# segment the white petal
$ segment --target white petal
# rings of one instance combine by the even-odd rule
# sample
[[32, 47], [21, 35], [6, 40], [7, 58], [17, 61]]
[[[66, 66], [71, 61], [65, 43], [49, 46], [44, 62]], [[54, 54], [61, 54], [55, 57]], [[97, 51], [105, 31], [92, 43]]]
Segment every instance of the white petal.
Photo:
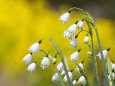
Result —
[[42, 69], [48, 68], [50, 66], [50, 62], [48, 57], [44, 57], [42, 61], [41, 60], [41, 65]]

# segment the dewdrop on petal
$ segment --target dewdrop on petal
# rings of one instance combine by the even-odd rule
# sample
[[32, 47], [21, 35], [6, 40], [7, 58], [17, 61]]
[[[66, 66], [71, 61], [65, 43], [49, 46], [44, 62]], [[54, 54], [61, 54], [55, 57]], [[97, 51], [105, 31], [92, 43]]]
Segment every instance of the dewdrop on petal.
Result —
[[63, 71], [64, 70], [63, 63], [60, 62], [57, 66], [58, 71]]
[[88, 44], [89, 40], [89, 37], [87, 36], [85, 36], [84, 40], [84, 44]]
[[68, 39], [72, 39], [72, 33], [69, 32], [68, 29], [64, 31], [64, 37]]
[[82, 76], [78, 79], [78, 83], [81, 84], [86, 84], [86, 80], [84, 76]]
[[42, 61], [41, 60], [41, 65], [42, 69], [45, 69], [49, 67], [50, 66], [50, 62], [48, 57], [44, 57]]
[[79, 21], [77, 25], [78, 29], [82, 29], [84, 25], [83, 21]]
[[63, 14], [59, 19], [60, 20], [64, 23], [67, 24], [69, 20], [70, 16], [69, 12], [67, 12]]
[[77, 81], [75, 80], [73, 80], [72, 84], [75, 86], [77, 83]]
[[29, 49], [31, 53], [32, 51], [32, 54], [35, 53], [37, 54], [40, 48], [40, 44], [38, 43], [34, 43]]
[[32, 63], [28, 66], [27, 70], [31, 72], [31, 73], [35, 70], [36, 66], [36, 63]]
[[70, 46], [74, 46], [72, 47], [76, 48], [78, 44], [77, 38], [73, 38], [70, 43]]
[[59, 82], [59, 78], [58, 73], [55, 73], [52, 77], [51, 81], [55, 82]]
[[32, 55], [31, 54], [28, 54], [23, 58], [22, 62], [24, 62], [25, 60], [26, 64], [30, 64], [32, 57]]
[[[72, 80], [72, 76], [73, 78], [72, 72], [68, 72], [68, 75], [71, 82]], [[67, 82], [67, 75], [65, 75], [63, 80], [65, 81], [63, 82]]]

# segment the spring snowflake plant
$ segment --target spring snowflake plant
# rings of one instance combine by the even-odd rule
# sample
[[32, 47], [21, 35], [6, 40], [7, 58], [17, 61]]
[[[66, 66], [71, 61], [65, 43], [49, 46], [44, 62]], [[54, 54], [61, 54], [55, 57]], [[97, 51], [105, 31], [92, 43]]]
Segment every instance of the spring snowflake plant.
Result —
[[[82, 11], [85, 15], [84, 18], [83, 18], [79, 21], [77, 20], [74, 25], [73, 23], [67, 30], [64, 31], [64, 37], [71, 40], [70, 45], [71, 46], [75, 48], [79, 45], [78, 42], [77, 37], [78, 39], [79, 34], [80, 33], [84, 31], [86, 32], [86, 36], [85, 36], [83, 41], [85, 45], [87, 45], [89, 49], [90, 50], [86, 52], [89, 57], [92, 57], [93, 61], [94, 79], [93, 86], [100, 86], [99, 74], [98, 73], [97, 63], [96, 56], [100, 58], [98, 59], [102, 61], [103, 69], [103, 85], [106, 86], [115, 86], [115, 64], [113, 64], [108, 55], [108, 51], [109, 52], [111, 48], [107, 48], [106, 50], [102, 50], [101, 46], [97, 29], [96, 25], [93, 18], [92, 17], [88, 12], [82, 9], [76, 7], [72, 7], [74, 8], [71, 8], [58, 19], [62, 21], [62, 22], [67, 24], [69, 20], [70, 16], [70, 13], [75, 9]], [[64, 82], [68, 82], [69, 86], [73, 86], [77, 85], [84, 86], [91, 86], [93, 85], [89, 85], [88, 79], [86, 73], [86, 72], [83, 66], [84, 60], [82, 62], [78, 63], [76, 62], [78, 61], [80, 56], [79, 54], [83, 52], [81, 51], [83, 48], [78, 49], [77, 51], [72, 53], [69, 58], [70, 58], [70, 60], [76, 64], [76, 67], [74, 67], [70, 70], [68, 70], [67, 65], [65, 61], [66, 59], [64, 58], [62, 53], [59, 47], [58, 46], [55, 42], [55, 41], [50, 38], [48, 40], [53, 44], [56, 50], [56, 52], [55, 56], [51, 56], [48, 52], [42, 49], [40, 49], [40, 44], [41, 44], [43, 39], [38, 42], [39, 43], [35, 43], [28, 49], [30, 50], [30, 54], [28, 54], [24, 57], [22, 61], [29, 65], [27, 68], [27, 70], [31, 72], [35, 71], [36, 67], [36, 60], [35, 62], [31, 62], [32, 56], [35, 52], [36, 55], [40, 51], [44, 52], [46, 55], [41, 62], [41, 66], [43, 70], [44, 69], [49, 68], [51, 61], [54, 65], [56, 70], [56, 72], [52, 77], [51, 81], [54, 82], [60, 82], [61, 85], [64, 86]], [[96, 55], [94, 51], [93, 38], [92, 29], [94, 29], [96, 33], [97, 38], [100, 52]], [[73, 77], [72, 71], [77, 71], [82, 75], [79, 77]], [[84, 27], [84, 22], [86, 22], [88, 26], [88, 30], [85, 30]], [[59, 55], [61, 62], [57, 64], [57, 55]], [[91, 39], [91, 43], [89, 43], [89, 38]], [[77, 29], [80, 29], [80, 31], [78, 32], [77, 33]], [[106, 60], [108, 61], [105, 61]]]

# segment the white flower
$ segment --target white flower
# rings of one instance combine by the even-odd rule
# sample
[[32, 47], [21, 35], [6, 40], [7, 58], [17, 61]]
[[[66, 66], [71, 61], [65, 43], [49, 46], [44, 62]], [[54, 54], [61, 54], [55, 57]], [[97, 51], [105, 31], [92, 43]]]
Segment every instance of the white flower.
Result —
[[31, 53], [32, 51], [32, 54], [35, 53], [37, 54], [40, 48], [40, 44], [38, 43], [34, 43], [29, 49]]
[[55, 82], [59, 82], [59, 78], [58, 73], [56, 73], [52, 76], [52, 80], [51, 81]]
[[60, 20], [64, 23], [66, 23], [67, 24], [69, 20], [70, 16], [71, 15], [67, 12], [63, 14], [59, 19]]
[[75, 80], [71, 83], [75, 86], [77, 83], [77, 81]]
[[92, 56], [92, 52], [90, 51], [88, 51], [87, 54], [88, 56]]
[[78, 44], [77, 38], [73, 38], [70, 43], [70, 46], [74, 46], [72, 47], [76, 48]]
[[[105, 60], [106, 56], [107, 58], [107, 52], [108, 54], [107, 50], [103, 50], [102, 52]], [[99, 61], [101, 58], [101, 54], [99, 52], [97, 56], [99, 56]]]
[[79, 21], [77, 25], [78, 29], [82, 29], [84, 25], [83, 21]]
[[[79, 72], [80, 72], [80, 70], [78, 66], [77, 65], [75, 70]], [[82, 70], [83, 68], [83, 64], [81, 63], [77, 64], [81, 67]]]
[[77, 26], [78, 25], [75, 24], [71, 25], [68, 29], [69, 33], [73, 33], [71, 34], [74, 35], [76, 34]]
[[27, 70], [30, 71], [31, 71], [31, 73], [35, 70], [36, 66], [36, 63], [32, 63], [28, 66]]
[[[115, 74], [113, 72], [112, 74], [113, 80], [115, 78]], [[111, 79], [111, 77], [109, 73], [108, 78], [110, 81]]]
[[[72, 76], [73, 78], [72, 72], [68, 72], [68, 75], [71, 82], [72, 80]], [[65, 75], [63, 80], [66, 82], [67, 82], [67, 75]]]
[[89, 37], [87, 36], [85, 36], [84, 41], [84, 42], [86, 45], [89, 41]]
[[23, 59], [22, 62], [25, 61], [27, 65], [28, 64], [31, 62], [32, 56], [31, 54], [27, 54]]
[[61, 73], [62, 76], [65, 75], [65, 71], [64, 69]]
[[77, 61], [79, 57], [79, 52], [77, 51], [73, 53], [73, 55], [72, 53], [70, 57], [71, 61], [74, 60], [72, 61]]
[[78, 83], [82, 84], [86, 84], [86, 80], [84, 76], [81, 76], [78, 81]]
[[50, 62], [48, 57], [44, 57], [42, 61], [41, 60], [41, 65], [42, 69], [48, 68], [50, 66]]
[[63, 64], [60, 62], [57, 66], [58, 71], [63, 71], [64, 69]]
[[64, 31], [64, 37], [68, 39], [72, 39], [72, 33], [69, 32], [68, 29]]

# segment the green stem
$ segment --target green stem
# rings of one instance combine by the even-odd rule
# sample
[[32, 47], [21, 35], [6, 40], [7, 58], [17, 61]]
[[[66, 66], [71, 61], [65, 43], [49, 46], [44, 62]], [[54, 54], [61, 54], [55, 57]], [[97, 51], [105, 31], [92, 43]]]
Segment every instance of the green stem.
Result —
[[78, 67], [80, 69], [80, 73], [84, 76], [87, 82], [87, 85], [85, 86], [89, 86], [89, 83], [85, 72], [79, 65], [79, 63], [78, 65], [76, 61], [75, 63]]
[[[58, 74], [61, 85], [64, 86], [64, 84], [60, 74], [57, 68], [56, 64], [54, 64], [56, 71]], [[48, 58], [50, 56], [51, 61], [52, 59], [52, 58], [50, 54], [46, 51], [42, 49], [39, 50], [43, 52], [47, 55], [48, 55]]]
[[69, 86], [73, 86], [71, 81], [70, 80], [68, 73], [68, 71], [66, 67], [62, 53], [60, 49], [56, 43], [55, 44], [55, 40], [54, 42], [50, 37], [49, 39], [52, 43], [56, 49], [58, 54], [59, 54], [60, 57], [64, 67], [64, 69], [66, 73], [68, 80]]
[[95, 30], [98, 42], [99, 48], [101, 55], [102, 64], [103, 66], [104, 76], [107, 84], [105, 85], [109, 86], [108, 75], [106, 65], [104, 59], [103, 52], [102, 54], [102, 49], [99, 37], [96, 25], [95, 24], [94, 22], [93, 24], [92, 24]]
[[62, 86], [64, 86], [64, 84], [59, 72], [57, 68], [56, 64], [54, 64], [56, 70], [58, 74], [59, 78], [60, 81]]
[[[96, 79], [95, 83], [94, 84], [96, 83], [96, 85], [101, 86], [99, 85], [99, 76], [98, 77], [97, 60], [96, 60], [96, 57], [94, 52], [94, 47], [93, 46], [95, 46], [93, 45], [93, 34], [92, 34], [92, 29], [88, 21], [86, 21], [89, 29], [90, 35], [91, 36], [91, 44], [92, 44], [92, 49], [91, 50], [92, 50], [92, 54], [93, 54], [94, 81]], [[97, 82], [97, 83], [96, 82]]]

